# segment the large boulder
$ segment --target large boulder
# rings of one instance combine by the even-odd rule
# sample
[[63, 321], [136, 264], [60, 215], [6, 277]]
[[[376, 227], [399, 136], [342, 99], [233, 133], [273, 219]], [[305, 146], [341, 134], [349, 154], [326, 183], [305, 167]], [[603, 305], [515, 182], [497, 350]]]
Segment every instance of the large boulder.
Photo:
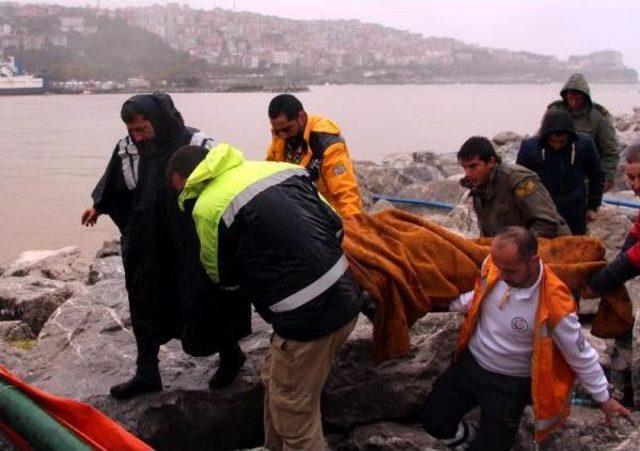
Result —
[[114, 279], [124, 279], [124, 269], [121, 256], [119, 255], [112, 255], [101, 258], [98, 258], [91, 263], [88, 276], [88, 282], [91, 286], [101, 280]]
[[38, 277], [26, 276], [24, 277], [6, 277], [0, 278], [0, 320], [20, 320], [29, 325], [33, 333], [37, 335], [51, 314], [73, 294], [72, 288], [67, 283]]
[[4, 272], [4, 277], [20, 277], [28, 275], [63, 281], [86, 281], [87, 277], [88, 257], [82, 254], [77, 246], [71, 246], [55, 250], [36, 250], [23, 252]]
[[621, 247], [632, 225], [625, 213], [616, 207], [608, 205], [603, 205], [599, 210], [598, 219], [588, 225], [590, 235], [594, 236], [602, 240], [607, 250], [607, 257], [610, 259], [615, 256]]

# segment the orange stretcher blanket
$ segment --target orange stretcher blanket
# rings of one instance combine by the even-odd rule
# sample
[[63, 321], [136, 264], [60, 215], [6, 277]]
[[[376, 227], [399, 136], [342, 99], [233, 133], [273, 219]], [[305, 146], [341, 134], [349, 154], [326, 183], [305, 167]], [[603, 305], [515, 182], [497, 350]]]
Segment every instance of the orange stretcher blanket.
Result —
[[[411, 213], [395, 209], [381, 212], [375, 215], [362, 214], [344, 218], [345, 235], [343, 247], [348, 258], [353, 276], [363, 289], [367, 290], [376, 299], [373, 345], [373, 358], [377, 362], [407, 354], [410, 349], [409, 330], [416, 320], [435, 309], [446, 309], [450, 300], [465, 292], [472, 290], [482, 263], [490, 251], [490, 239], [470, 240]], [[553, 239], [539, 239], [539, 256], [567, 285], [573, 293], [585, 287], [588, 277], [606, 264], [604, 245], [597, 238], [585, 236], [570, 236]], [[592, 334], [604, 338], [618, 337], [634, 327], [631, 303], [625, 287], [604, 296], [593, 322]]]
[[[116, 422], [108, 417], [92, 406], [74, 400], [53, 395], [26, 383], [12, 373], [6, 368], [0, 365], [0, 375], [17, 388], [27, 395], [50, 415], [74, 433], [95, 450], [144, 451], [153, 450], [147, 444], [127, 431]], [[24, 439], [15, 433], [0, 422], [0, 429], [21, 449], [31, 449]]]

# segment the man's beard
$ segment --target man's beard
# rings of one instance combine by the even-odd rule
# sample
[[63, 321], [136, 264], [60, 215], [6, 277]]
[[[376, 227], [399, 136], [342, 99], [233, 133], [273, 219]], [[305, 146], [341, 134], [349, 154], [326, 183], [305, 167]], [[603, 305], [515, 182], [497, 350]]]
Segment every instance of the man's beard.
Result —
[[294, 136], [286, 140], [287, 146], [291, 148], [292, 149], [296, 149], [300, 147], [301, 146], [304, 139], [304, 131], [302, 127], [300, 127], [300, 129], [298, 133]]

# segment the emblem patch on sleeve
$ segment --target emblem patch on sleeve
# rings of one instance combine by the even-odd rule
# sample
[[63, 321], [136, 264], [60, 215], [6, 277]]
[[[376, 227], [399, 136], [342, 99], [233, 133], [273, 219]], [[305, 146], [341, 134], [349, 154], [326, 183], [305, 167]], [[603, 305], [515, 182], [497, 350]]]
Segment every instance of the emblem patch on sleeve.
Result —
[[518, 197], [526, 197], [530, 195], [535, 191], [537, 186], [535, 182], [531, 180], [529, 180], [518, 186], [515, 190], [515, 195]]
[[346, 168], [345, 167], [343, 164], [339, 164], [335, 166], [334, 165], [333, 171], [334, 175], [338, 176], [339, 175], [343, 174], [346, 172]]

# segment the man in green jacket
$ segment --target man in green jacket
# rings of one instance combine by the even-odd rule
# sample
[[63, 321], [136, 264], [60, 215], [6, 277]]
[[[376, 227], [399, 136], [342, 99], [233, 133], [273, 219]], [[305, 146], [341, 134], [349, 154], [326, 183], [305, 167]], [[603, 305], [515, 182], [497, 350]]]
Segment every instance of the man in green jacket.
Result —
[[181, 191], [179, 206], [192, 214], [200, 241], [202, 265], [213, 282], [228, 288], [241, 285], [252, 296], [255, 309], [275, 329], [261, 375], [265, 390], [264, 411], [265, 448], [275, 450], [326, 450], [320, 414], [320, 396], [334, 357], [352, 330], [361, 307], [356, 286], [349, 273], [347, 260], [341, 246], [343, 232], [341, 219], [318, 194], [306, 169], [287, 163], [245, 161], [241, 153], [228, 144], [220, 144], [210, 151], [194, 146], [186, 146], [176, 152], [167, 165], [167, 176], [176, 190]]
[[613, 185], [619, 161], [620, 149], [616, 136], [616, 132], [612, 124], [609, 112], [602, 106], [592, 101], [589, 86], [584, 74], [576, 73], [570, 76], [560, 92], [562, 99], [554, 102], [547, 106], [549, 110], [561, 109], [568, 111], [571, 115], [577, 132], [588, 134], [594, 141], [598, 150], [606, 175], [604, 190], [608, 191]]
[[550, 238], [571, 233], [566, 223], [559, 214], [550, 195], [535, 173], [521, 166], [502, 163], [493, 146], [486, 137], [470, 137], [462, 146], [457, 154], [458, 161], [465, 171], [465, 176], [461, 181], [461, 185], [469, 189], [478, 221], [481, 237], [492, 237], [508, 226], [520, 226], [531, 230], [536, 236]]

